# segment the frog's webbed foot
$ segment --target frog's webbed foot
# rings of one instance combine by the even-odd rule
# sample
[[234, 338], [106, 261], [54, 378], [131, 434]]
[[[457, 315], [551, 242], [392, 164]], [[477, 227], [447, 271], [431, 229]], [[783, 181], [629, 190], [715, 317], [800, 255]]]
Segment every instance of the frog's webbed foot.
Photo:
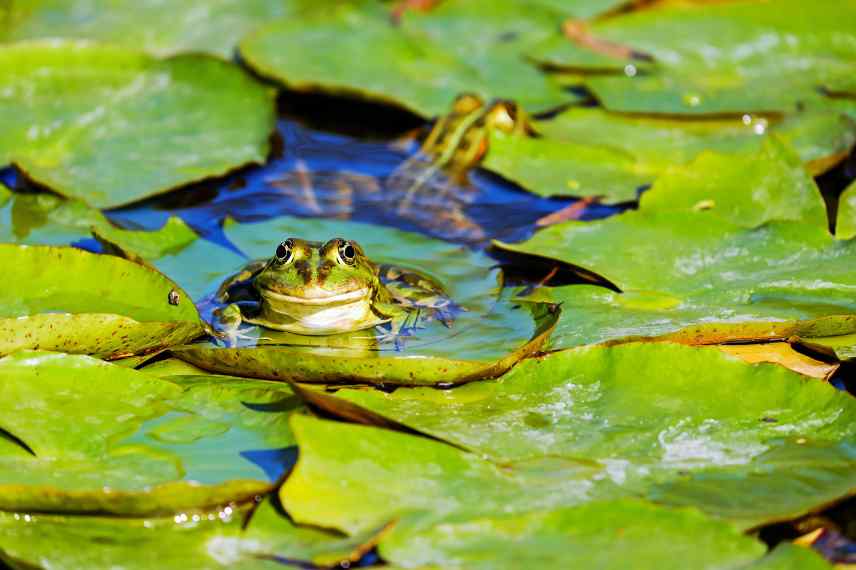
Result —
[[239, 306], [236, 303], [225, 307], [214, 312], [215, 317], [217, 317], [216, 324], [210, 327], [209, 333], [214, 337], [215, 343], [223, 345], [230, 348], [237, 346], [242, 341], [246, 342], [262, 340], [249, 333], [254, 330], [254, 326], [246, 326], [242, 327], [242, 317]]
[[388, 323], [376, 326], [376, 338], [379, 343], [393, 343], [396, 351], [402, 351], [407, 339], [415, 338], [413, 333], [419, 326], [419, 317], [420, 311], [416, 310], [408, 314], [400, 320], [394, 319]]

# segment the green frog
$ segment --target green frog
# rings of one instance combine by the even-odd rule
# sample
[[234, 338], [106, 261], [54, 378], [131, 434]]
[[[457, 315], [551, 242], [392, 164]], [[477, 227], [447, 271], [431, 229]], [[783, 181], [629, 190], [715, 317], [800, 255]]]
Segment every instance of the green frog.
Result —
[[252, 261], [222, 284], [216, 295], [217, 303], [230, 303], [214, 313], [219, 322], [215, 323], [216, 332], [232, 344], [244, 336], [240, 333], [240, 323], [250, 323], [269, 329], [311, 336], [333, 335], [368, 329], [378, 329], [381, 341], [392, 338], [398, 344], [400, 337], [411, 334], [411, 330], [435, 319], [450, 327], [452, 323], [455, 306], [441, 285], [430, 277], [415, 270], [373, 262], [357, 242], [336, 237], [323, 243], [289, 237], [277, 245], [271, 259]]

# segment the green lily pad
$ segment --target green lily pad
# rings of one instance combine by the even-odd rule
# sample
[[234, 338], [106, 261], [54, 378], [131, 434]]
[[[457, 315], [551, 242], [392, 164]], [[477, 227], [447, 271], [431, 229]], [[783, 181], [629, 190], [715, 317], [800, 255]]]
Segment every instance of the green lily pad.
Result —
[[[856, 16], [856, 6], [851, 2], [808, 4], [799, 0], [782, 0], [773, 11], [761, 2], [733, 2], [710, 5], [676, 4], [629, 12], [593, 23], [588, 30], [595, 39], [626, 46], [653, 57], [658, 65], [648, 73], [592, 76], [585, 82], [607, 109], [624, 112], [713, 114], [775, 111], [792, 112], [802, 103], [824, 100], [820, 88], [850, 85], [856, 59], [856, 33], [850, 24]], [[564, 65], [581, 68], [592, 64], [592, 57], [582, 48], [578, 48], [579, 59], [569, 49]], [[603, 67], [603, 62], [596, 61], [596, 67]]]
[[274, 124], [273, 91], [256, 82], [231, 64], [206, 56], [190, 55], [161, 60], [119, 47], [78, 42], [47, 41], [0, 45], [0, 118], [5, 127], [0, 147], [0, 164], [14, 163], [32, 179], [65, 196], [80, 199], [101, 209], [126, 204], [207, 177], [220, 175], [249, 162], [263, 162], [268, 152], [268, 137]]
[[[402, 350], [396, 350], [393, 343], [377, 344], [372, 331], [357, 334], [318, 338], [280, 335], [268, 329], [255, 327], [246, 334], [255, 338], [244, 346], [225, 349], [208, 342], [174, 349], [175, 355], [201, 368], [221, 373], [305, 382], [364, 382], [390, 384], [454, 384], [501, 374], [520, 359], [538, 350], [546, 340], [558, 316], [552, 306], [539, 304], [520, 310], [500, 294], [495, 260], [461, 246], [390, 228], [345, 221], [283, 217], [262, 223], [236, 224], [227, 227], [225, 232], [230, 241], [252, 258], [269, 258], [279, 242], [289, 236], [322, 241], [338, 236], [357, 240], [373, 261], [395, 264], [425, 272], [443, 284], [453, 301], [464, 308], [449, 329], [439, 322], [429, 323], [404, 340]], [[234, 260], [235, 255], [211, 244], [207, 250], [189, 248], [169, 261], [179, 282], [207, 283], [207, 292], [215, 291], [226, 276], [240, 269], [240, 261], [222, 273], [219, 258]], [[211, 309], [209, 300], [203, 299], [200, 305], [205, 311]]]
[[605, 203], [634, 201], [641, 187], [676, 165], [687, 163], [706, 150], [736, 154], [757, 153], [771, 133], [793, 145], [802, 160], [817, 174], [831, 167], [838, 158], [849, 151], [856, 140], [856, 122], [843, 115], [818, 111], [789, 116], [781, 121], [746, 115], [742, 118], [687, 119], [624, 115], [593, 108], [572, 108], [553, 118], [534, 122], [533, 127], [542, 137], [535, 138], [496, 131], [491, 133], [490, 150], [483, 165], [539, 195], [601, 196]]
[[427, 528], [396, 527], [392, 535], [382, 543], [381, 554], [386, 561], [406, 567], [416, 567], [420, 564], [450, 569], [472, 569], [565, 567], [573, 560], [573, 567], [608, 569], [645, 568], [673, 568], [678, 560], [680, 567], [703, 569], [738, 568], [757, 560], [766, 550], [761, 543], [740, 533], [730, 525], [710, 519], [697, 511], [668, 509], [639, 501], [624, 500], [611, 502], [599, 502], [577, 507], [533, 512], [517, 516], [473, 519], [461, 522], [443, 523]]
[[751, 570], [829, 570], [833, 567], [818, 553], [811, 549], [795, 545], [784, 541], [778, 545], [766, 556], [751, 566]]
[[190, 508], [204, 508], [247, 500], [270, 489], [273, 478], [265, 469], [242, 456], [245, 452], [287, 448], [295, 443], [286, 423], [287, 413], [303, 407], [293, 393], [282, 383], [202, 377], [173, 377], [169, 381], [86, 357], [54, 353], [22, 351], [0, 360], [4, 380], [2, 401], [7, 409], [0, 421], [0, 428], [25, 444], [33, 453], [17, 448], [6, 448], [0, 455], [0, 509], [28, 512], [106, 512], [127, 515], [169, 514]]
[[106, 569], [118, 567], [133, 569], [215, 569], [226, 568], [249, 569], [272, 569], [281, 567], [275, 558], [334, 567], [340, 561], [355, 561], [374, 537], [368, 534], [347, 538], [319, 529], [297, 527], [275, 510], [268, 500], [254, 511], [246, 530], [240, 527], [247, 510], [228, 507], [216, 512], [182, 513], [174, 517], [138, 519], [107, 517], [0, 513], [0, 559], [36, 566], [71, 568]]
[[59, 37], [97, 40], [125, 46], [134, 49], [142, 49], [158, 55], [171, 55], [182, 51], [207, 52], [229, 59], [239, 39], [259, 25], [283, 16], [288, 12], [289, 3], [278, 0], [200, 0], [172, 3], [166, 6], [160, 0], [149, 0], [117, 4], [109, 0], [87, 0], [70, 4], [61, 0], [34, 0], [24, 3], [12, 1], [4, 28], [0, 35], [0, 42]]
[[836, 237], [847, 240], [856, 237], [856, 182], [850, 184], [839, 197], [837, 222], [836, 227]]
[[338, 94], [343, 93], [400, 105], [423, 116], [434, 116], [446, 112], [453, 99], [461, 92], [473, 92], [486, 98], [501, 97], [513, 99], [531, 111], [542, 111], [574, 100], [576, 96], [565, 92], [522, 57], [522, 51], [533, 42], [547, 35], [562, 17], [544, 6], [523, 6], [516, 2], [477, 2], [450, 0], [436, 7], [427, 14], [407, 12], [398, 26], [392, 22], [388, 12], [380, 7], [339, 5], [321, 15], [310, 13], [273, 22], [244, 39], [240, 46], [241, 55], [257, 72], [281, 82], [289, 88], [302, 91], [319, 90]]
[[[856, 454], [845, 444], [853, 438], [856, 406], [852, 398], [824, 383], [807, 378], [776, 365], [751, 365], [711, 348], [696, 348], [666, 343], [633, 343], [610, 348], [584, 347], [522, 362], [500, 380], [481, 382], [445, 392], [422, 388], [400, 389], [388, 394], [373, 390], [342, 389], [335, 396], [511, 468], [542, 458], [593, 461], [604, 470], [576, 483], [591, 497], [646, 494], [659, 502], [695, 506], [745, 526], [795, 516], [856, 491], [856, 480], [852, 472]], [[603, 479], [617, 483], [617, 488], [598, 489]]]
[[158, 259], [167, 255], [176, 254], [198, 238], [197, 234], [180, 218], [171, 215], [160, 229], [148, 231], [120, 229], [109, 224], [103, 224], [93, 228], [92, 233], [96, 238], [108, 251], [130, 260], [141, 262]]
[[108, 358], [153, 351], [160, 348], [189, 341], [201, 333], [201, 322], [191, 299], [176, 285], [156, 271], [112, 256], [98, 255], [71, 248], [0, 244], [0, 259], [8, 267], [15, 267], [16, 278], [8, 283], [0, 295], [0, 354], [6, 354], [20, 348], [36, 348], [97, 355]]
[[798, 161], [770, 139], [759, 154], [734, 156], [705, 153], [690, 165], [665, 173], [641, 199], [639, 210], [591, 223], [569, 222], [549, 227], [522, 244], [498, 244], [503, 249], [578, 263], [602, 275], [623, 289], [623, 295], [589, 287], [542, 289], [529, 298], [563, 303], [563, 315], [552, 339], [556, 348], [639, 337], [665, 337], [688, 343], [705, 344], [727, 341], [832, 336], [856, 333], [856, 307], [851, 298], [856, 279], [851, 260], [856, 253], [856, 241], [834, 240], [826, 231], [824, 208], [818, 192]]

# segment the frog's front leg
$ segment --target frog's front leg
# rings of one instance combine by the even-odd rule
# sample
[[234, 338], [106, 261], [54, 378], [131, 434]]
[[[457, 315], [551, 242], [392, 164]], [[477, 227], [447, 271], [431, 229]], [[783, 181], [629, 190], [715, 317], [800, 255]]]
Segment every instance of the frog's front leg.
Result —
[[396, 351], [401, 351], [404, 347], [405, 338], [414, 336], [412, 332], [416, 327], [419, 321], [419, 309], [409, 310], [402, 310], [397, 306], [388, 322], [376, 327], [378, 343], [386, 343], [390, 342], [394, 343]]
[[243, 321], [240, 305], [234, 303], [214, 311], [215, 323], [212, 328], [214, 337], [226, 342], [224, 343], [229, 347], [237, 346], [239, 340], [252, 340], [253, 336], [246, 333], [253, 328], [250, 327], [240, 328]]

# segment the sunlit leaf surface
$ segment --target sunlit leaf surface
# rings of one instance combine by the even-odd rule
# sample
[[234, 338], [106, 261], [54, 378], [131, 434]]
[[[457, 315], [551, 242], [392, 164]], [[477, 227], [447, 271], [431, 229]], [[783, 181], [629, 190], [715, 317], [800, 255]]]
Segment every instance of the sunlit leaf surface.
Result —
[[95, 40], [123, 45], [133, 49], [142, 49], [158, 55], [170, 55], [184, 51], [209, 52], [228, 59], [232, 56], [235, 45], [242, 36], [267, 21], [284, 15], [290, 2], [279, 0], [197, 0], [168, 3], [167, 7], [162, 0], [149, 0], [129, 2], [117, 2], [109, 0], [87, 0], [71, 2], [60, 0], [29, 0], [25, 2], [12, 2], [5, 28], [0, 34], [0, 41], [16, 41], [43, 38], [63, 37]]
[[[856, 55], [856, 31], [850, 23], [856, 15], [856, 4], [852, 1], [808, 3], [797, 0], [782, 0], [772, 9], [766, 3], [747, 1], [712, 3], [664, 3], [659, 7], [605, 19], [591, 25], [587, 31], [596, 39], [628, 47], [653, 57], [657, 65], [648, 70], [587, 78], [586, 84], [606, 108], [615, 111], [668, 113], [741, 113], [755, 111], [795, 111], [801, 103], [822, 100], [821, 88], [844, 89], [851, 87]], [[592, 61], [591, 50], [581, 47], [549, 60], [571, 67], [603, 67], [603, 61]]]
[[576, 286], [539, 291], [534, 296], [563, 302], [563, 317], [554, 336], [555, 346], [569, 346], [637, 337], [669, 336], [682, 342], [707, 344], [721, 341], [843, 335], [855, 332], [856, 312], [851, 293], [856, 282], [852, 260], [856, 252], [856, 242], [836, 240], [827, 233], [822, 203], [816, 190], [799, 165], [776, 144], [769, 144], [758, 154], [738, 158], [706, 153], [686, 168], [670, 171], [642, 198], [639, 210], [590, 224], [570, 222], [547, 228], [523, 244], [502, 245], [511, 250], [572, 261], [600, 273], [622, 288], [623, 294]]
[[327, 92], [348, 94], [401, 105], [421, 115], [432, 116], [444, 112], [459, 92], [474, 92], [487, 98], [502, 97], [514, 99], [531, 111], [547, 110], [574, 99], [522, 58], [522, 49], [550, 33], [550, 28], [561, 20], [559, 13], [544, 6], [524, 6], [515, 2], [473, 2], [454, 0], [442, 4], [427, 14], [407, 13], [399, 25], [395, 25], [384, 9], [364, 6], [358, 9], [343, 4], [321, 15], [313, 13], [300, 17], [289, 17], [266, 26], [241, 41], [241, 54], [253, 68], [293, 89], [305, 91], [319, 88]]
[[201, 333], [201, 322], [192, 300], [180, 287], [155, 270], [112, 256], [102, 256], [67, 247], [23, 246], [0, 244], [0, 259], [5, 266], [15, 268], [16, 278], [7, 282], [0, 292], [0, 352], [5, 354], [20, 348], [48, 349], [110, 357], [124, 356], [190, 341]]
[[587, 462], [592, 472], [568, 470], [566, 477], [576, 480], [574, 487], [559, 487], [559, 481], [538, 484], [554, 485], [553, 504], [574, 503], [597, 498], [647, 494], [661, 502], [694, 505], [747, 526], [769, 519], [795, 516], [805, 509], [850, 492], [856, 482], [850, 472], [856, 456], [844, 443], [854, 436], [851, 417], [856, 417], [856, 405], [850, 397], [819, 381], [812, 380], [775, 365], [749, 365], [712, 348], [696, 348], [665, 344], [629, 344], [611, 348], [591, 347], [562, 352], [522, 363], [499, 381], [475, 383], [446, 393], [423, 389], [400, 389], [388, 395], [374, 390], [340, 390], [336, 395], [425, 433], [456, 444], [508, 468], [513, 481], [552, 474], [559, 480], [563, 462]]
[[225, 173], [246, 163], [263, 161], [268, 151], [268, 136], [273, 127], [273, 93], [240, 70], [220, 60], [199, 55], [187, 55], [161, 61], [127, 49], [79, 42], [44, 41], [0, 46], [0, 120], [5, 128], [0, 143], [0, 163], [14, 163], [34, 180], [66, 196], [80, 199], [96, 207], [118, 206], [204, 178]]
[[294, 444], [286, 423], [287, 412], [301, 407], [289, 389], [281, 384], [244, 380], [236, 383], [208, 377], [172, 377], [169, 381], [83, 356], [23, 351], [0, 360], [4, 380], [2, 387], [4, 411], [0, 427], [27, 446], [31, 452], [5, 444], [0, 455], [0, 505], [5, 511], [104, 512], [132, 515], [162, 514], [245, 501], [268, 489], [279, 474], [268, 474], [265, 465], [252, 462], [266, 450], [282, 450]]

